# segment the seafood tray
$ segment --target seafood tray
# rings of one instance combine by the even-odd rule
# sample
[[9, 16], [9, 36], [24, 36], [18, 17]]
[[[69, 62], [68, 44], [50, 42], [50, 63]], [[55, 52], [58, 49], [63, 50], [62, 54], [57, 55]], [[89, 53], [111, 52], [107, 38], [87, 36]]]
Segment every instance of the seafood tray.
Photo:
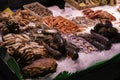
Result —
[[99, 3], [91, 5], [80, 5], [77, 1], [73, 0], [64, 0], [73, 6], [74, 7], [80, 10], [83, 9], [90, 7], [94, 7], [99, 5]]
[[110, 13], [106, 11], [100, 10], [93, 11], [92, 9], [88, 8], [86, 9], [85, 9], [82, 11], [85, 16], [90, 19], [99, 19], [97, 18], [102, 19], [108, 19], [112, 21], [115, 21], [116, 19], [117, 18]]
[[84, 39], [84, 38], [71, 34], [67, 35], [69, 34], [63, 35], [64, 38], [69, 42], [70, 42], [75, 45], [79, 48], [80, 48], [80, 52], [89, 53], [93, 51], [98, 51], [97, 48], [96, 48], [91, 44]]
[[[99, 62], [97, 62], [97, 63], [82, 71], [78, 72], [72, 74], [66, 71], [62, 72], [56, 76], [53, 80], [78, 80], [76, 79], [81, 78], [81, 80], [88, 80], [88, 77], [86, 79], [86, 75], [87, 76], [89, 76], [89, 80], [93, 80], [93, 79], [97, 80], [98, 78], [103, 79], [105, 78], [103, 77], [101, 77], [100, 74], [101, 74], [107, 78], [105, 79], [113, 79], [114, 76], [111, 76], [109, 75], [115, 75], [113, 74], [117, 73], [115, 76], [115, 77], [119, 77], [118, 76], [120, 70], [119, 69], [120, 64], [119, 66], [120, 61], [119, 63], [120, 58], [120, 54], [117, 54], [117, 55], [112, 58], [112, 59]], [[4, 75], [9, 77], [7, 78], [4, 79], [8, 79], [8, 78], [14, 80], [34, 80], [32, 79], [23, 79], [23, 78], [20, 73], [19, 68], [15, 60], [7, 55], [4, 51], [2, 51], [0, 57], [0, 63], [2, 60], [3, 64], [4, 66], [5, 64], [4, 71], [8, 73]], [[5, 50], [1, 47], [0, 48], [1, 50]], [[1, 80], [5, 80], [3, 79], [1, 79], [1, 75], [0, 78]], [[105, 70], [105, 73], [102, 72]], [[38, 79], [33, 79], [36, 80], [40, 80]], [[48, 79], [44, 79], [42, 80], [46, 80]], [[111, 69], [112, 66], [112, 71]], [[8, 65], [9, 63], [9, 67]], [[11, 68], [10, 66], [11, 64]], [[116, 67], [117, 65], [117, 69]], [[2, 67], [1, 69], [3, 69]], [[101, 70], [103, 71], [100, 71]], [[78, 75], [80, 76], [77, 76]], [[98, 77], [95, 77], [96, 76]]]
[[43, 17], [52, 15], [52, 12], [49, 10], [44, 6], [38, 2], [35, 2], [33, 3], [28, 4], [24, 5], [23, 4], [23, 8], [27, 10], [33, 15], [37, 17]]
[[104, 5], [108, 3], [108, 1], [106, 0], [100, 0], [102, 1], [98, 0], [100, 1], [96, 0], [83, 0], [85, 1], [79, 0], [65, 0], [65, 1], [74, 7], [80, 10], [83, 9], [87, 8], [94, 7], [101, 5]]
[[95, 25], [101, 21], [95, 20], [94, 20], [84, 17], [76, 16], [78, 17], [73, 18], [72, 21], [81, 26], [87, 28], [87, 27], [91, 27]]
[[64, 18], [62, 16], [52, 17], [54, 16], [49, 16], [45, 18], [44, 21], [49, 28], [56, 28], [63, 33], [73, 33], [80, 32], [84, 31], [84, 28], [74, 23], [74, 22]]

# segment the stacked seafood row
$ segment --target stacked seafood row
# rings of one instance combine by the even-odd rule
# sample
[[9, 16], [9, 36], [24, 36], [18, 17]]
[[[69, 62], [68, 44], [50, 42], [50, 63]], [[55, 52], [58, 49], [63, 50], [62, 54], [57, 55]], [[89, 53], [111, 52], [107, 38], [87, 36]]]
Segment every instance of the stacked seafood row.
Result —
[[[72, 21], [65, 19], [64, 18], [60, 16], [56, 17], [46, 17], [44, 21], [45, 21], [45, 22], [48, 26], [50, 28], [54, 28], [58, 29], [62, 34], [63, 32], [62, 37], [65, 39], [70, 43], [71, 43], [76, 46], [80, 49], [80, 52], [91, 53], [89, 52], [96, 51], [107, 50], [111, 48], [113, 42], [114, 43], [120, 42], [119, 39], [119, 34], [117, 29], [113, 27], [111, 21], [115, 21], [116, 19], [113, 15], [106, 11], [101, 10], [93, 11], [92, 9], [86, 8], [88, 9], [84, 9], [83, 12], [85, 16], [86, 17], [81, 17], [79, 16], [72, 19]], [[92, 29], [90, 32], [90, 34], [87, 33], [81, 34], [78, 33], [83, 31], [88, 28], [86, 27], [92, 27], [90, 26], [95, 26], [93, 31]], [[115, 36], [116, 34], [116, 38]]]
[[[57, 67], [57, 65], [56, 61], [52, 58], [49, 57], [49, 53], [48, 55], [46, 48], [44, 47], [46, 46], [40, 45], [37, 43], [32, 41], [30, 37], [27, 34], [19, 32], [17, 31], [21, 31], [18, 29], [20, 29], [18, 25], [14, 25], [16, 22], [17, 21], [13, 22], [15, 20], [12, 20], [12, 23], [8, 25], [8, 23], [7, 25], [5, 21], [5, 27], [7, 28], [2, 30], [3, 42], [3, 47], [4, 45], [7, 49], [8, 54], [14, 57], [18, 63], [25, 77], [34, 77], [39, 75], [43, 76], [51, 72], [55, 72]], [[43, 62], [46, 62], [44, 65]], [[10, 18], [9, 20], [11, 21]]]
[[[40, 76], [48, 74], [50, 72], [55, 72], [56, 70], [57, 64], [55, 60], [51, 58], [49, 58], [47, 53], [46, 52], [46, 48], [44, 46], [40, 45], [39, 44], [35, 42], [31, 42], [30, 37], [25, 34], [18, 34], [10, 33], [4, 36], [3, 37], [4, 44], [7, 49], [7, 51], [9, 54], [15, 58], [19, 65], [22, 69], [23, 73], [25, 77], [31, 77], [29, 76], [33, 77], [34, 75], [34, 77], [38, 75], [42, 75]], [[45, 62], [45, 64], [42, 63]]]
[[[37, 18], [29, 13], [29, 11], [25, 10], [19, 10], [14, 13], [11, 15], [0, 13], [0, 31], [2, 35], [2, 41], [3, 39], [2, 46], [3, 46], [8, 49], [7, 50], [8, 54], [14, 57], [18, 63], [21, 69], [22, 73], [24, 77], [33, 77], [44, 76], [50, 73], [51, 73], [55, 72], [57, 68], [57, 64], [56, 61], [64, 58], [67, 57], [71, 58], [73, 60], [77, 60], [79, 56], [78, 52], [89, 53], [97, 51], [106, 50], [111, 49], [112, 43], [116, 43], [120, 42], [120, 35], [117, 30], [113, 27], [111, 22], [109, 21], [112, 20], [116, 20], [116, 18], [107, 12], [103, 11], [94, 11], [90, 9], [86, 9], [82, 12], [87, 16], [85, 17], [77, 17], [75, 18], [71, 21], [60, 16], [56, 17], [52, 16], [42, 17]], [[92, 29], [90, 34], [78, 34], [76, 33], [81, 32], [91, 26], [95, 26], [93, 30]], [[105, 19], [104, 23], [99, 21], [99, 19]], [[32, 7], [28, 7], [32, 10], [34, 10], [32, 5]], [[39, 16], [41, 13], [39, 14], [38, 12]]]
[[65, 34], [69, 33], [73, 33], [73, 34], [77, 32], [80, 32], [84, 30], [84, 27], [78, 25], [71, 21], [60, 16], [55, 17], [51, 16], [49, 16], [45, 18], [44, 21], [49, 28], [55, 28], [59, 30], [61, 32]]
[[42, 17], [51, 16], [53, 14], [52, 11], [49, 10], [44, 6], [38, 2], [32, 2], [34, 3], [27, 4], [22, 7], [27, 10], [33, 15], [37, 17]]
[[75, 17], [71, 20], [74, 22], [78, 25], [80, 25], [82, 27], [86, 28], [94, 26], [101, 21], [97, 20], [93, 20], [88, 18], [84, 16], [76, 16], [78, 17]]
[[[14, 57], [18, 63], [21, 69], [22, 73], [24, 77], [33, 77], [44, 76], [49, 73], [52, 73], [56, 71], [57, 65], [56, 60], [58, 60], [64, 57], [69, 57], [73, 60], [76, 60], [79, 56], [78, 57], [79, 48], [78, 48], [65, 40], [66, 39], [62, 38], [61, 33], [56, 29], [51, 29], [45, 25], [41, 23], [41, 21], [28, 13], [26, 10], [19, 10], [11, 16], [10, 15], [1, 13], [0, 20], [1, 26], [0, 24], [1, 29], [2, 39], [3, 40], [2, 45], [3, 46], [8, 49], [7, 50], [8, 54]], [[32, 20], [30, 20], [31, 18], [32, 16]], [[21, 23], [26, 22], [23, 24]]]
[[87, 8], [83, 10], [84, 16], [85, 14], [87, 18], [92, 19], [107, 19], [111, 21], [115, 21], [116, 19], [113, 15], [106, 11], [101, 10], [97, 10], [95, 11], [89, 8]]
[[[118, 31], [113, 25], [111, 21], [116, 21], [116, 17], [113, 16], [113, 15], [106, 11], [100, 10], [93, 11], [92, 9], [88, 8], [89, 9], [84, 9], [83, 12], [86, 17], [93, 20], [100, 20], [100, 22], [95, 25], [93, 29], [91, 29], [91, 35], [87, 34], [83, 35], [85, 36], [82, 35], [82, 37], [83, 37], [87, 40], [93, 43], [95, 42], [91, 41], [91, 39], [95, 39], [96, 41], [96, 38], [99, 43], [102, 43], [101, 48], [102, 48], [102, 44], [103, 45], [107, 45], [106, 46], [106, 48], [105, 47], [105, 46], [103, 48], [104, 49], [109, 49], [110, 49], [111, 45], [110, 47], [111, 44], [109, 43], [119, 43], [120, 41], [120, 33], [119, 35]], [[95, 43], [94, 45], [96, 45]]]
[[80, 52], [89, 53], [93, 51], [97, 51], [99, 50], [90, 43], [83, 38], [79, 36], [72, 34], [64, 34], [66, 35], [62, 35], [64, 39], [65, 38], [68, 42], [72, 43], [72, 44], [77, 46], [80, 50]]

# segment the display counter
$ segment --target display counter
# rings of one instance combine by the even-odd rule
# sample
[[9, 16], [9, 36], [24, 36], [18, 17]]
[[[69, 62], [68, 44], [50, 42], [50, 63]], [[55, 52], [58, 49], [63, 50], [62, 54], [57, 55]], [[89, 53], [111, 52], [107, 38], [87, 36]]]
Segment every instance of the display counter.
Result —
[[[4, 10], [0, 17], [0, 31], [1, 29], [0, 51], [1, 57], [0, 62], [4, 66], [0, 66], [0, 70], [5, 77], [14, 80], [70, 80], [119, 80], [120, 72], [120, 47], [119, 49], [120, 43], [120, 13], [118, 9], [120, 5], [118, 4], [113, 6], [107, 5], [98, 6], [81, 10], [79, 10], [67, 3], [65, 3], [64, 9], [60, 9], [59, 7], [55, 5], [50, 7], [45, 7], [38, 3], [25, 4], [22, 8], [24, 10], [15, 10], [17, 11], [9, 14], [5, 12], [8, 10]], [[8, 73], [4, 73], [4, 67], [5, 69]], [[0, 78], [2, 80], [2, 75]], [[8, 80], [7, 78], [3, 80]], [[7, 75], [12, 74], [9, 76]]]

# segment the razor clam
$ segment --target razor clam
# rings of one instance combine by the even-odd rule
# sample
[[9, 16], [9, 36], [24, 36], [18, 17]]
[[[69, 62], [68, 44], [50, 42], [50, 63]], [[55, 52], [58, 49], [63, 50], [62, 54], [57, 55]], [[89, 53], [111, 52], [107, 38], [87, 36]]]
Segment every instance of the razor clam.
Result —
[[42, 33], [54, 34], [58, 33], [58, 31], [54, 29], [47, 29], [42, 31], [44, 32]]
[[12, 38], [13, 39], [14, 38], [13, 34], [8, 34], [3, 36], [3, 40], [8, 40]]
[[[30, 41], [30, 38], [26, 37], [28, 38], [25, 37], [25, 33], [23, 37], [23, 34], [19, 35], [21, 34], [16, 34], [15, 37], [21, 39], [23, 41]], [[26, 36], [27, 36], [27, 35], [26, 34]]]
[[67, 53], [68, 56], [72, 58], [72, 60], [74, 60], [78, 59], [79, 56], [78, 53], [80, 49], [77, 47], [76, 46], [76, 45], [71, 44], [73, 43], [67, 43], [66, 49]]
[[109, 49], [106, 45], [99, 43], [101, 42], [95, 41], [94, 40], [90, 42], [92, 43], [92, 44], [100, 50], [108, 50]]
[[102, 44], [104, 44], [107, 48], [108, 46], [108, 50], [110, 48], [112, 44], [111, 45], [111, 41], [107, 38], [101, 35], [94, 32], [91, 32], [92, 37], [94, 37], [94, 39], [95, 39]]
[[50, 55], [56, 59], [60, 59], [62, 57], [62, 53], [59, 52], [59, 51], [52, 48], [46, 44], [45, 43], [45, 47], [48, 51]]
[[[96, 34], [92, 35], [94, 34], [84, 34], [80, 35], [79, 33], [79, 36], [83, 37], [83, 38], [93, 45], [99, 50], [106, 50], [110, 49], [111, 45], [110, 41], [106, 38], [101, 35], [98, 35], [96, 38]], [[101, 40], [107, 40], [102, 42]], [[103, 44], [104, 42], [105, 44]], [[105, 42], [106, 42], [107, 43], [105, 43]], [[100, 40], [99, 40], [99, 39], [100, 39]]]
[[26, 34], [22, 34], [22, 37], [26, 38], [26, 39], [30, 40], [30, 37]]

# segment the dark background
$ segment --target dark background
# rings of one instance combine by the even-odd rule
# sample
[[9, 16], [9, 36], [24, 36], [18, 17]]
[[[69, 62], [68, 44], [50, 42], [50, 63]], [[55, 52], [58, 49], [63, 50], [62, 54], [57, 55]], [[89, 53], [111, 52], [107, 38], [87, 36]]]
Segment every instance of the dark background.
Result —
[[20, 8], [24, 5], [30, 3], [35, 2], [35, 1], [39, 2], [45, 6], [49, 7], [48, 6], [56, 5], [61, 8], [64, 8], [64, 2], [65, 4], [64, 0], [0, 0], [0, 10], [4, 10], [6, 7], [10, 7], [12, 9], [16, 9]]

